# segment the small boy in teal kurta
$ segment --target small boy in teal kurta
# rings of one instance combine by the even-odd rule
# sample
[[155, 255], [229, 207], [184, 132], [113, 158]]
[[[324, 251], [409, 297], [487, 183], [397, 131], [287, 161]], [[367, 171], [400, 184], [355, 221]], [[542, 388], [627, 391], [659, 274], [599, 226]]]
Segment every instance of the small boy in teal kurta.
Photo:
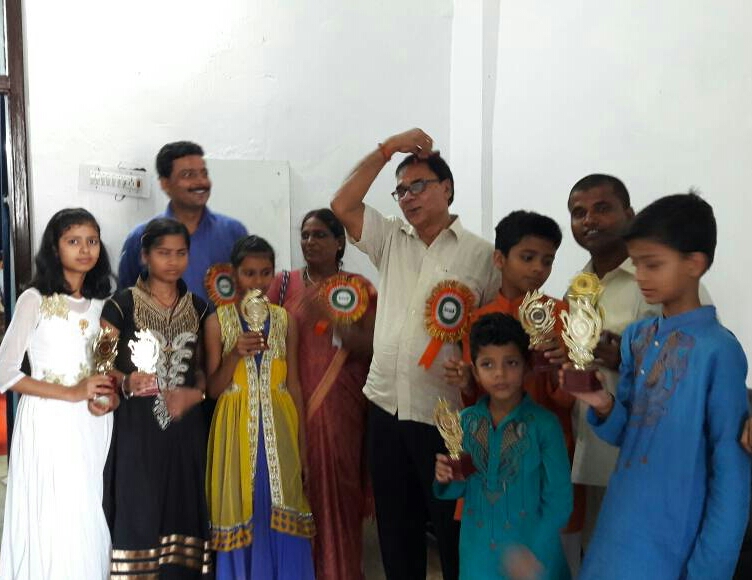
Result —
[[570, 578], [560, 539], [560, 531], [566, 524], [572, 509], [572, 487], [569, 461], [562, 431], [556, 416], [536, 404], [524, 393], [523, 381], [527, 366], [529, 339], [519, 323], [508, 315], [496, 313], [483, 316], [472, 327], [469, 335], [474, 378], [487, 394], [480, 401], [462, 412], [463, 448], [469, 454], [477, 471], [466, 479], [454, 480], [448, 456], [437, 454], [435, 495], [443, 500], [464, 497], [460, 536], [460, 579], [496, 578], [522, 580], [544, 579], [565, 580]]

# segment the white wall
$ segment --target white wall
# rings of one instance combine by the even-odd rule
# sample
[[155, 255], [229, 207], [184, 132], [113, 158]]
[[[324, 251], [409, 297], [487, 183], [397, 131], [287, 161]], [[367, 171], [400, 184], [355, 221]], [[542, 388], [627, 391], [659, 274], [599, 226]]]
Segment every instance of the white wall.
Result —
[[752, 19], [752, 4], [746, 0], [663, 0], [576, 1], [534, 0], [523, 2], [501, 1], [498, 77], [494, 133], [494, 221], [516, 208], [536, 209], [557, 218], [565, 233], [565, 241], [557, 259], [548, 289], [560, 296], [569, 278], [588, 258], [572, 241], [566, 204], [569, 189], [580, 177], [593, 172], [611, 173], [625, 180], [637, 210], [657, 197], [697, 187], [714, 207], [720, 230], [716, 261], [705, 280], [724, 322], [742, 341], [748, 356], [752, 356], [752, 304], [747, 297], [752, 281], [748, 250], [752, 245], [750, 186], [752, 179], [752, 122], [749, 97], [752, 92], [752, 40], [748, 26]]
[[[565, 196], [577, 178], [594, 171], [615, 173], [627, 182], [637, 209], [659, 195], [698, 186], [716, 209], [721, 233], [717, 261], [706, 280], [726, 322], [752, 352], [752, 310], [742, 290], [752, 282], [744, 249], [750, 246], [748, 184], [752, 182], [752, 122], [747, 99], [752, 90], [752, 42], [744, 26], [752, 19], [752, 4], [744, 1], [620, 0], [616, 2], [533, 0], [523, 3], [500, 0], [429, 0], [368, 2], [271, 3], [258, 0], [219, 0], [210, 7], [201, 1], [120, 3], [73, 0], [63, 3], [25, 2], [30, 148], [35, 240], [55, 209], [76, 204], [89, 207], [102, 221], [105, 240], [115, 254], [126, 231], [163, 207], [166, 200], [155, 184], [152, 200], [116, 202], [107, 196], [77, 192], [77, 170], [80, 163], [153, 167], [154, 153], [167, 141], [185, 138], [201, 142], [210, 157], [290, 161], [293, 266], [302, 263], [296, 241], [298, 221], [311, 208], [324, 206], [354, 163], [380, 140], [397, 131], [418, 125], [430, 133], [452, 164], [457, 183], [456, 209], [468, 227], [491, 238], [493, 224], [510, 210], [526, 206], [555, 216], [566, 233], [548, 290], [558, 295], [587, 256], [570, 240]], [[397, 210], [390, 197], [393, 164], [380, 177], [368, 201], [389, 214]], [[373, 274], [363, 255], [350, 248], [345, 266]]]
[[[53, 212], [64, 206], [81, 205], [90, 208], [101, 221], [105, 241], [115, 255], [127, 230], [165, 206], [166, 198], [155, 185], [153, 200], [116, 202], [104, 194], [77, 192], [77, 173], [79, 163], [143, 166], [152, 171], [155, 153], [163, 143], [181, 138], [198, 141], [210, 157], [290, 161], [293, 223], [279, 225], [293, 229], [294, 266], [303, 261], [296, 243], [298, 222], [307, 210], [324, 206], [356, 161], [392, 133], [420, 125], [444, 147], [448, 145], [450, 56], [452, 0], [423, 0], [344, 3], [334, 0], [313, 3], [236, 0], [161, 2], [134, 0], [126, 3], [74, 0], [66, 2], [25, 2], [25, 11], [33, 220], [35, 241]], [[388, 194], [395, 184], [386, 170], [377, 184], [380, 193], [367, 200], [388, 213], [398, 209]], [[371, 272], [363, 255], [351, 248], [346, 256], [346, 266]]]

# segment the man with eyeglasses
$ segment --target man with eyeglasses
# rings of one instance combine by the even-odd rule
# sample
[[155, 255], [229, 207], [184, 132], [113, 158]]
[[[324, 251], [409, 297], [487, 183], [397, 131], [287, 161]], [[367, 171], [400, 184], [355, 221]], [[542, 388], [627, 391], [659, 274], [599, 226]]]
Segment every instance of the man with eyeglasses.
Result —
[[[445, 382], [443, 362], [461, 356], [457, 345], [445, 343], [428, 369], [418, 365], [431, 339], [425, 325], [426, 303], [439, 282], [458, 281], [470, 289], [478, 306], [493, 300], [501, 283], [492, 262], [493, 245], [462, 228], [459, 218], [448, 211], [455, 195], [451, 170], [437, 152], [432, 152], [433, 140], [418, 128], [388, 138], [358, 164], [334, 197], [331, 206], [356, 247], [367, 254], [379, 271], [379, 299], [374, 336], [374, 353], [364, 392], [369, 400], [367, 447], [375, 498], [380, 547], [387, 579], [412, 579], [426, 577], [426, 521], [430, 521], [438, 541], [444, 579], [458, 578], [458, 522], [453, 520], [454, 502], [435, 500], [432, 491], [436, 453], [445, 453], [444, 443], [433, 422], [433, 411], [439, 396], [460, 409], [460, 392]], [[386, 217], [362, 202], [375, 179], [396, 152], [409, 154], [396, 168], [397, 186], [392, 194], [405, 218]]]
[[[236, 219], [210, 211], [207, 204], [211, 191], [211, 184], [203, 155], [203, 149], [197, 144], [185, 140], [164, 145], [157, 154], [156, 165], [160, 185], [170, 200], [165, 211], [156, 217], [168, 217], [178, 220], [186, 226], [191, 236], [189, 255], [189, 264], [183, 276], [189, 291], [208, 301], [208, 297], [204, 285], [204, 277], [208, 268], [217, 263], [228, 262], [234, 242], [247, 235], [246, 227]], [[142, 270], [141, 257], [141, 238], [146, 224], [140, 224], [130, 232], [123, 246], [118, 269], [119, 287], [126, 288], [134, 285]]]

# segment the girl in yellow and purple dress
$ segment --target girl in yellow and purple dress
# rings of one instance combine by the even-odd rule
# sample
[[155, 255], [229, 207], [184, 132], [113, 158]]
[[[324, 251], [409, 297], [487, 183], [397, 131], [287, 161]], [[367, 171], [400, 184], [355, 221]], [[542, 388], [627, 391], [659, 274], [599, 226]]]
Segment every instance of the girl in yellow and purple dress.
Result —
[[221, 300], [225, 280], [216, 280], [218, 291], [210, 283], [210, 292], [217, 303], [217, 311], [207, 320], [206, 339], [208, 394], [218, 399], [211, 428], [208, 452], [207, 492], [210, 512], [212, 547], [217, 551], [216, 570], [218, 579], [314, 579], [310, 539], [314, 532], [313, 517], [303, 489], [305, 438], [303, 425], [298, 421], [303, 409], [297, 366], [297, 334], [294, 322], [282, 308], [271, 304], [262, 332], [251, 332], [238, 311], [239, 302], [249, 290], [257, 289], [266, 294], [274, 275], [274, 251], [266, 241], [253, 235], [236, 242], [231, 255], [232, 273], [236, 289], [235, 298]]

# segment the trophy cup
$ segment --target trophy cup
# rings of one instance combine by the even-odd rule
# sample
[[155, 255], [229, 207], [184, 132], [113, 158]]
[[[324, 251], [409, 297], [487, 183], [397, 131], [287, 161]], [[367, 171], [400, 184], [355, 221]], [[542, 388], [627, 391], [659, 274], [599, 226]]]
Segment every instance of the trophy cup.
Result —
[[557, 364], [552, 364], [545, 356], [544, 352], [532, 349], [537, 345], [549, 339], [555, 326], [555, 300], [546, 297], [538, 290], [527, 292], [518, 310], [519, 321], [530, 338], [532, 368], [534, 372], [546, 372], [558, 368]]
[[454, 479], [464, 479], [476, 471], [470, 455], [463, 451], [462, 442], [463, 434], [458, 411], [451, 411], [448, 403], [444, 398], [439, 398], [434, 411], [434, 419], [437, 427], [444, 441], [449, 454], [449, 462], [451, 466]]
[[596, 370], [593, 365], [594, 357], [593, 351], [599, 342], [602, 329], [602, 313], [598, 303], [602, 289], [599, 279], [595, 274], [582, 272], [574, 278], [567, 295], [569, 306], [569, 312], [562, 312], [560, 316], [564, 325], [563, 338], [568, 350], [568, 354], [574, 368], [564, 370], [564, 379], [562, 388], [571, 392], [586, 392], [600, 390], [602, 386], [596, 376]]
[[[117, 346], [118, 338], [111, 327], [105, 327], [100, 329], [93, 341], [92, 345], [94, 368], [95, 374], [104, 374], [109, 376], [113, 384], [113, 389], [116, 379], [111, 373], [114, 368], [114, 364], [118, 351]], [[110, 399], [108, 395], [98, 395], [93, 400], [96, 405], [103, 407], [108, 407], [110, 403]]]
[[241, 302], [240, 307], [240, 311], [241, 315], [247, 324], [251, 332], [262, 332], [266, 321], [269, 315], [268, 299], [257, 289], [253, 289], [248, 292]]

